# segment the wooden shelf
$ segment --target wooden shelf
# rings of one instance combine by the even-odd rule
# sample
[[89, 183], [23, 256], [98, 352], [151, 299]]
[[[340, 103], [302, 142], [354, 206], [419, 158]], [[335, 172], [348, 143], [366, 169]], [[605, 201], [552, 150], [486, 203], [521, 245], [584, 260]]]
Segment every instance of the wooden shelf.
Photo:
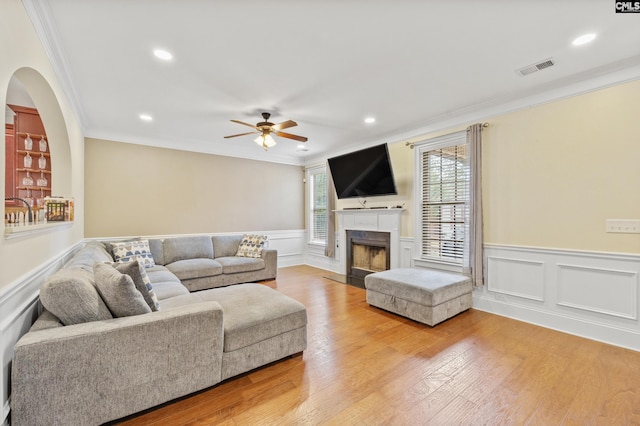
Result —
[[40, 156], [41, 154], [46, 157], [50, 157], [50, 153], [48, 152], [44, 152], [32, 150], [28, 151], [24, 150], [16, 150], [17, 153], [26, 155], [27, 153], [31, 154], [35, 154], [31, 156]]
[[[38, 141], [43, 138], [47, 141], [48, 141], [47, 137], [48, 136], [39, 134], [22, 132], [16, 132], [17, 135], [27, 137], [27, 135], [33, 139], [37, 139]], [[34, 144], [36, 142], [38, 142], [34, 140]]]
[[51, 172], [50, 170], [42, 169], [33, 169], [21, 168], [17, 168], [19, 169], [15, 169], [19, 172], [23, 172], [38, 173], [42, 172], [45, 174], [51, 174]]
[[40, 190], [47, 191], [51, 191], [51, 188], [47, 187], [35, 186], [18, 186], [17, 189], [20, 190], [29, 190], [36, 191]]

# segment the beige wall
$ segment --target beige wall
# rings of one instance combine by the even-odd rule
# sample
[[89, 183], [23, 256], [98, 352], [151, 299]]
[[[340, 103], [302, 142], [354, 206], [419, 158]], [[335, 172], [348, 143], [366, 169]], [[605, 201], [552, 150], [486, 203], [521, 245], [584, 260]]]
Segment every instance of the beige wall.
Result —
[[[640, 219], [640, 128], [636, 125], [640, 103], [640, 80], [488, 119], [490, 126], [483, 131], [483, 151], [484, 227], [486, 243], [594, 251], [640, 253], [640, 234], [614, 234], [605, 232], [605, 219]], [[400, 191], [397, 197], [370, 198], [366, 204], [381, 205], [407, 202], [402, 219], [402, 237], [413, 237], [414, 207], [413, 172], [415, 150], [410, 150], [401, 143], [389, 144], [394, 170]], [[355, 201], [350, 200], [338, 203], [339, 208], [357, 205]], [[429, 138], [463, 129], [456, 128], [424, 137]]]
[[491, 119], [491, 126], [485, 131], [484, 140], [485, 241], [490, 243], [565, 248], [584, 250], [640, 253], [640, 234], [617, 234], [605, 233], [605, 219], [640, 219], [640, 129], [637, 124], [640, 107], [640, 81], [629, 83]]
[[300, 166], [287, 165], [108, 141], [87, 138], [85, 150], [86, 223], [85, 237], [94, 237], [259, 231], [304, 229], [304, 193], [303, 172]]
[[[52, 157], [52, 189], [57, 195], [72, 196], [76, 199], [76, 221], [72, 226], [10, 240], [0, 237], [0, 293], [12, 283], [81, 240], [83, 236], [83, 205], [84, 183], [83, 174], [84, 138], [76, 118], [57, 80], [53, 69], [22, 6], [20, 0], [2, 0], [0, 4], [0, 75], [0, 104], [4, 105], [10, 79], [14, 74], [24, 85], [39, 111], [49, 138]], [[4, 196], [4, 171], [0, 176], [0, 190]], [[5, 149], [0, 149], [0, 164], [5, 165]], [[4, 113], [2, 126], [4, 129]]]

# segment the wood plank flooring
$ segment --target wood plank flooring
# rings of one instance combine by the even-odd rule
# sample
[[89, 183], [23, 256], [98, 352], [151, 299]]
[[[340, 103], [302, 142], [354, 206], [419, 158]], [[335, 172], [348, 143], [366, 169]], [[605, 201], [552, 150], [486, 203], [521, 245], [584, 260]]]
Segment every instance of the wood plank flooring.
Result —
[[366, 303], [364, 290], [323, 278], [329, 272], [306, 266], [280, 268], [277, 280], [264, 283], [302, 302], [308, 309], [308, 348], [302, 355], [289, 358], [227, 381], [209, 389], [116, 423], [131, 426], [138, 425], [440, 425], [623, 425], [640, 424], [640, 353], [569, 335], [472, 309], [432, 328], [370, 306]]

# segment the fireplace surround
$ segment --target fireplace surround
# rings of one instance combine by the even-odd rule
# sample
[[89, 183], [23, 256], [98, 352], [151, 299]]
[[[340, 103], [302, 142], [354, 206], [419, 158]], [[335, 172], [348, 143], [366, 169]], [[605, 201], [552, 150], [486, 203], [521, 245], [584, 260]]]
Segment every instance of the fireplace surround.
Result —
[[389, 232], [362, 230], [346, 230], [346, 274], [348, 278], [362, 279], [367, 275], [374, 272], [381, 272], [390, 268], [390, 259], [391, 249]]
[[389, 241], [385, 256], [388, 256], [387, 270], [400, 267], [400, 219], [401, 215], [404, 210], [400, 208], [383, 208], [379, 209], [373, 208], [365, 209], [348, 209], [335, 211], [338, 217], [338, 233], [337, 238], [339, 267], [339, 273], [347, 276], [347, 265], [349, 257], [346, 249], [352, 245], [347, 243], [347, 231], [375, 231], [388, 234]]

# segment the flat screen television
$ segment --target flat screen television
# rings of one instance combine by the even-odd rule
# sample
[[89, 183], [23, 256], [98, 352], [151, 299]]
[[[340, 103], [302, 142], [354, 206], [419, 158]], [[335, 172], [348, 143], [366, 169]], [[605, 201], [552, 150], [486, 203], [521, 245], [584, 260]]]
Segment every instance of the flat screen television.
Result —
[[387, 146], [386, 143], [328, 159], [329, 166], [338, 199], [389, 195], [396, 195], [397, 191]]

